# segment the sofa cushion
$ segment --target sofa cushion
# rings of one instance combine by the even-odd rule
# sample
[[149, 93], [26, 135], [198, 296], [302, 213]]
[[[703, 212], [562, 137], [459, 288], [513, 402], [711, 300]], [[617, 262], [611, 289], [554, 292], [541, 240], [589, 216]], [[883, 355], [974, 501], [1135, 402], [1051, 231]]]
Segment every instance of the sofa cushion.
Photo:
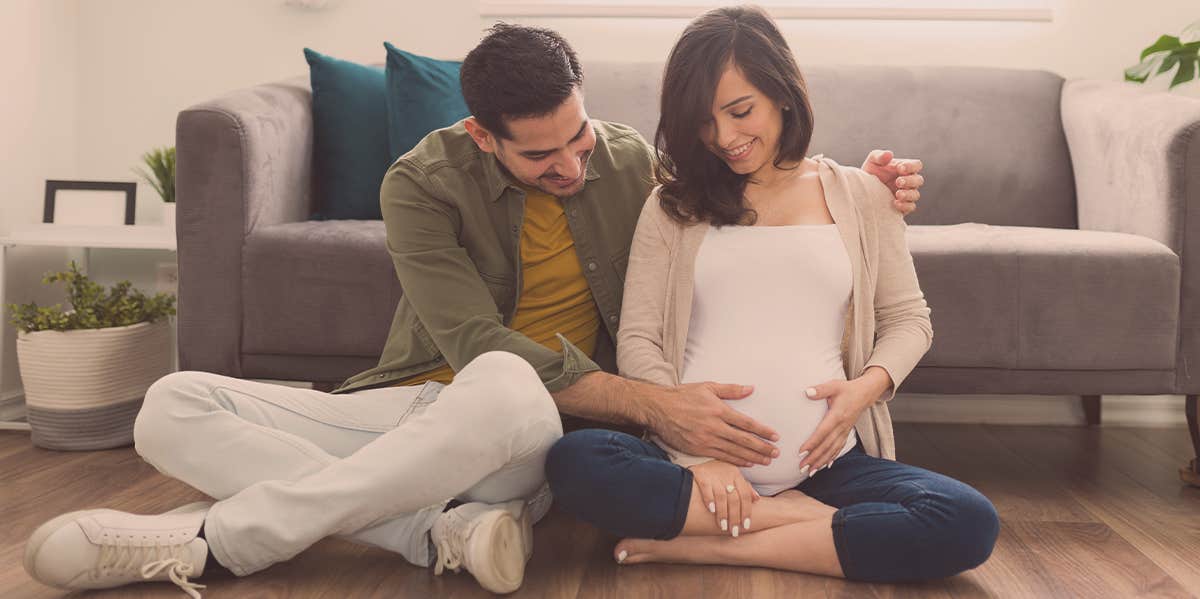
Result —
[[385, 41], [388, 120], [387, 124], [391, 159], [395, 160], [410, 150], [431, 131], [449, 126], [469, 115], [459, 82], [460, 62], [433, 59], [405, 52]]
[[932, 348], [920, 362], [922, 366], [1065, 370], [1174, 369], [1179, 308], [1180, 261], [1166, 246], [1145, 237], [1120, 233], [1002, 226], [966, 223], [946, 226], [910, 225], [907, 238], [922, 288], [931, 309], [934, 338]]
[[384, 69], [336, 59], [305, 48], [304, 53], [310, 68], [313, 121], [313, 182], [317, 208], [314, 219], [382, 219], [379, 205], [379, 188], [390, 161], [386, 123], [387, 107]]
[[401, 291], [386, 248], [386, 235], [382, 221], [343, 220], [297, 222], [257, 228], [247, 238], [244, 257], [242, 352], [266, 354], [378, 357], [382, 351]]

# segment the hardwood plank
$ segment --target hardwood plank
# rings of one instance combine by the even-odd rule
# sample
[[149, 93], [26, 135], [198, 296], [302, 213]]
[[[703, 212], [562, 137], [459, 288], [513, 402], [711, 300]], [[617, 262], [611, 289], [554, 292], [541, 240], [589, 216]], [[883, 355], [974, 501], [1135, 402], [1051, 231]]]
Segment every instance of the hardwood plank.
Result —
[[[1177, 500], [1168, 501], [1139, 482], [1146, 477], [1128, 474], [1147, 467], [1120, 439], [1107, 438], [1100, 429], [1062, 429], [1046, 427], [989, 427], [984, 429], [1026, 460], [1030, 469], [1049, 473], [1060, 478], [1068, 492], [1099, 520], [1138, 549], [1185, 588], [1200, 589], [1200, 572], [1194, 559], [1200, 552], [1200, 491], [1183, 493]], [[1163, 469], [1168, 464], [1155, 464]]]
[[1186, 428], [1178, 427], [1122, 427], [1121, 430], [1140, 439], [1145, 443], [1158, 449], [1170, 455], [1175, 459], [1182, 462], [1192, 459], [1195, 455]]
[[1008, 521], [1094, 522], [1096, 518], [1066, 492], [1056, 477], [1039, 471], [1030, 471], [1022, 459], [989, 435], [984, 434], [982, 424], [918, 424], [913, 430], [935, 450], [929, 456], [914, 464], [954, 478], [974, 487], [991, 500], [1001, 518]]

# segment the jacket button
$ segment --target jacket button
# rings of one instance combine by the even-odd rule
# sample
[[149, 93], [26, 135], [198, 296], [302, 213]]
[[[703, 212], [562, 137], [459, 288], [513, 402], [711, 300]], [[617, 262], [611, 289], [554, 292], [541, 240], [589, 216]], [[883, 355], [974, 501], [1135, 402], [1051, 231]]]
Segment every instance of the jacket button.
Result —
[[614, 314], [615, 315], [609, 315], [609, 321], [615, 324], [618, 320], [618, 316]]
[[598, 267], [596, 263], [594, 262], [590, 262], [589, 261], [588, 266], [589, 271], [596, 271]]
[[386, 377], [386, 373], [384, 374], [379, 374], [377, 378], [384, 378]]

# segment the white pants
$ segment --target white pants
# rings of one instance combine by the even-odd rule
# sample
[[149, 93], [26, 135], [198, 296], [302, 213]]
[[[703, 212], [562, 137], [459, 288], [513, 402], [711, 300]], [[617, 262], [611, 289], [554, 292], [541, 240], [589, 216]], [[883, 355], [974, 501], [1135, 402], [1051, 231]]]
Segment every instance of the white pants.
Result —
[[134, 428], [135, 449], [151, 466], [217, 499], [205, 521], [205, 536], [215, 559], [237, 575], [246, 575], [291, 558], [324, 537], [336, 535], [398, 552], [414, 565], [429, 566], [428, 532], [450, 498], [496, 503], [532, 497], [543, 489], [545, 457], [551, 445], [563, 435], [556, 406], [534, 370], [524, 359], [505, 351], [482, 354], [457, 374], [452, 384], [380, 388], [338, 395], [199, 372], [177, 372], [160, 379], [148, 391]]

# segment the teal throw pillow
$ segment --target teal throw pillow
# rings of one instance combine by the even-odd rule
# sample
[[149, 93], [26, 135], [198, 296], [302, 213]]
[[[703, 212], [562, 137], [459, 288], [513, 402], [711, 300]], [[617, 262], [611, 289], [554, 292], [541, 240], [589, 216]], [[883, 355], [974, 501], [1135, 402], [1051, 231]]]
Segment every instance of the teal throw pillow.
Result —
[[317, 206], [313, 219], [323, 220], [342, 219], [381, 219], [379, 192], [383, 178], [391, 163], [387, 125], [388, 107], [384, 69], [336, 59], [305, 48], [304, 53], [309, 66], [312, 91], [313, 135], [313, 183]]
[[430, 132], [453, 124], [469, 115], [461, 90], [459, 79], [460, 62], [433, 59], [412, 54], [396, 48], [392, 44], [384, 42], [387, 52], [386, 71], [388, 134], [392, 161], [405, 154]]

